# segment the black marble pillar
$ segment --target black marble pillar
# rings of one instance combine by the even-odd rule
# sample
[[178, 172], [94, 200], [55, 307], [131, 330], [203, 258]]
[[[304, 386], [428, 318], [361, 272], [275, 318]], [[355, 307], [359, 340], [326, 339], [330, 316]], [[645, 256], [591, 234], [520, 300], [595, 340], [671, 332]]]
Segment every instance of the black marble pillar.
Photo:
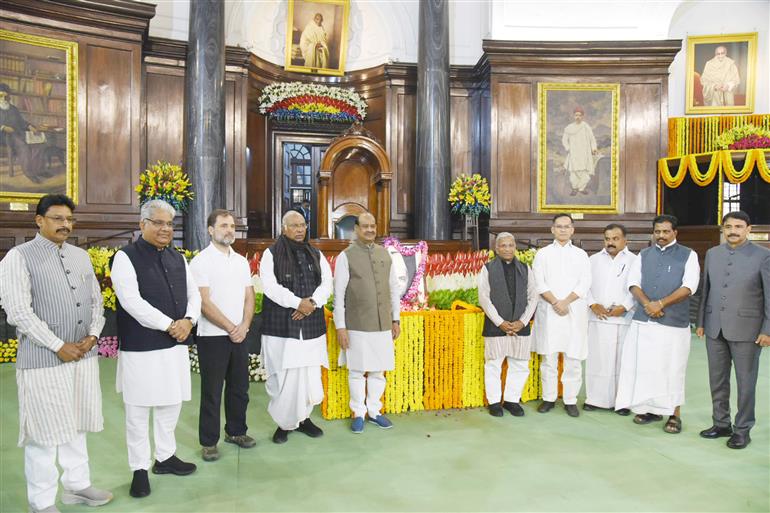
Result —
[[451, 238], [451, 223], [449, 205], [447, 201], [451, 172], [450, 124], [449, 57], [449, 37], [448, 2], [444, 0], [421, 0], [419, 8], [417, 108], [415, 199], [413, 211], [415, 238], [429, 240], [445, 240]]
[[192, 250], [205, 248], [209, 242], [206, 223], [207, 216], [214, 208], [225, 208], [224, 197], [225, 175], [225, 102], [224, 79], [225, 51], [224, 26], [224, 0], [196, 0], [190, 2], [189, 35], [185, 76], [185, 171], [189, 174], [195, 195], [185, 219], [184, 243], [186, 248]]

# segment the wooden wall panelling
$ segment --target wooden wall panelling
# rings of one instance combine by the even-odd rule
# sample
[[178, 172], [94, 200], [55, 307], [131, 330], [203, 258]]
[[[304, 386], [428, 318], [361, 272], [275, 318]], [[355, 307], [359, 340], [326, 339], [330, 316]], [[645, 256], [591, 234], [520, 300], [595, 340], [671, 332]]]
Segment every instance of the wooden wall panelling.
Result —
[[270, 162], [267, 139], [267, 118], [252, 110], [248, 110], [247, 117], [247, 184], [245, 188], [248, 192], [247, 198], [248, 236], [266, 238], [271, 237], [273, 232], [272, 199], [272, 173], [267, 172], [269, 162]]
[[625, 182], [624, 193], [623, 211], [627, 213], [655, 213], [657, 184], [651, 163], [657, 161], [665, 150], [660, 131], [666, 124], [661, 125], [661, 84], [657, 83], [638, 84], [628, 83], [622, 87], [622, 101], [625, 106], [623, 110], [623, 129], [621, 162], [622, 176]]
[[533, 136], [531, 131], [533, 103], [531, 93], [531, 84], [524, 82], [506, 82], [493, 77], [492, 82], [491, 147], [492, 170], [491, 168], [492, 216], [509, 216], [517, 212], [529, 212], [532, 204], [531, 191], [537, 176], [531, 172], [531, 156]]
[[146, 151], [143, 159], [142, 170], [158, 161], [164, 160], [177, 164], [183, 164], [184, 146], [184, 71], [180, 69], [165, 69], [155, 66], [147, 66], [145, 74], [145, 145]]

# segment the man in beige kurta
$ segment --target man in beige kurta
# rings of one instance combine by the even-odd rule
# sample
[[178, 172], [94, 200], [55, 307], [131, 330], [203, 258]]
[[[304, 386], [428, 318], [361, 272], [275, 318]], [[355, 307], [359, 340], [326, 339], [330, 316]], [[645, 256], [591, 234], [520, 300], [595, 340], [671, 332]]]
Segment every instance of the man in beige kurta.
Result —
[[374, 242], [376, 235], [376, 221], [370, 213], [362, 213], [356, 220], [355, 232], [357, 238], [347, 249], [338, 256], [335, 266], [334, 287], [335, 308], [334, 317], [338, 341], [342, 350], [340, 356], [340, 365], [346, 365], [349, 370], [350, 406], [354, 416], [351, 428], [354, 433], [362, 433], [367, 412], [370, 422], [384, 429], [392, 428], [392, 423], [380, 411], [382, 407], [381, 399], [386, 387], [384, 372], [395, 368], [394, 341], [400, 334], [400, 304], [398, 278], [387, 250]]
[[720, 46], [715, 49], [715, 56], [706, 62], [701, 79], [704, 101], [705, 106], [711, 106], [718, 107], [735, 105], [735, 92], [740, 82], [740, 76], [736, 65], [733, 59], [727, 57], [727, 51], [724, 46]]

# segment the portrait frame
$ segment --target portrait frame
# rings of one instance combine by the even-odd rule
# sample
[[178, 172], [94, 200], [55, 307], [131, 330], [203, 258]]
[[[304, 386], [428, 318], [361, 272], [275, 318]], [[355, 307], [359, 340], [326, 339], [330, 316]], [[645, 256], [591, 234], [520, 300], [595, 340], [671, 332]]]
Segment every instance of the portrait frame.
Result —
[[[6, 163], [0, 167], [0, 202], [32, 203], [49, 193], [62, 193], [68, 195], [74, 202], [78, 203], [78, 42], [70, 41], [4, 30], [0, 30], [0, 82], [10, 87], [10, 103], [25, 123], [34, 127], [25, 132], [24, 148], [19, 138], [9, 144], [8, 133], [4, 133], [0, 151]], [[33, 175], [31, 169], [41, 173]]]
[[[574, 212], [579, 213], [618, 214], [618, 131], [620, 83], [538, 83], [538, 178], [537, 211], [545, 213]], [[571, 157], [563, 141], [567, 140], [565, 131], [573, 131], [579, 109], [583, 111], [582, 123], [587, 126], [596, 147], [593, 152], [589, 147], [587, 159], [593, 164], [593, 169], [573, 173], [568, 171], [569, 163], [577, 161], [577, 157]]]
[[[348, 41], [350, 0], [288, 0], [288, 9], [286, 29], [285, 62], [285, 70], [316, 75], [327, 75], [340, 76], [344, 75]], [[319, 37], [319, 32], [323, 34], [323, 43], [315, 43], [324, 45], [319, 49], [320, 55], [311, 51], [312, 42]], [[323, 28], [319, 31], [314, 25], [315, 18], [319, 13], [322, 17]], [[304, 37], [307, 31], [309, 36]]]
[[[758, 32], [748, 33], [699, 36], [688, 36], [687, 41], [686, 67], [685, 114], [708, 114], [753, 113], [755, 104], [757, 56]], [[726, 50], [726, 56], [734, 62], [740, 82], [730, 93], [728, 99], [716, 92], [708, 92], [706, 85], [702, 83], [701, 79], [706, 63], [714, 58], [716, 49], [723, 45]], [[728, 76], [729, 69], [720, 72], [722, 76]]]

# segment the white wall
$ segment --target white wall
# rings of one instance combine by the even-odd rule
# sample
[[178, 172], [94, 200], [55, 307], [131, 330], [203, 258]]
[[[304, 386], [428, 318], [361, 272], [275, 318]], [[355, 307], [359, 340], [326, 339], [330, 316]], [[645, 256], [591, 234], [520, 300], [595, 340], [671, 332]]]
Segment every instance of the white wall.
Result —
[[687, 36], [730, 34], [735, 33], [758, 32], [757, 74], [754, 113], [770, 113], [769, 94], [770, 96], [770, 0], [752, 0], [748, 1], [736, 0], [719, 2], [705, 1], [686, 1], [674, 12], [669, 31], [669, 38], [682, 40], [682, 48], [670, 67], [669, 90], [669, 117], [677, 117], [684, 116], [685, 108], [685, 85]]

